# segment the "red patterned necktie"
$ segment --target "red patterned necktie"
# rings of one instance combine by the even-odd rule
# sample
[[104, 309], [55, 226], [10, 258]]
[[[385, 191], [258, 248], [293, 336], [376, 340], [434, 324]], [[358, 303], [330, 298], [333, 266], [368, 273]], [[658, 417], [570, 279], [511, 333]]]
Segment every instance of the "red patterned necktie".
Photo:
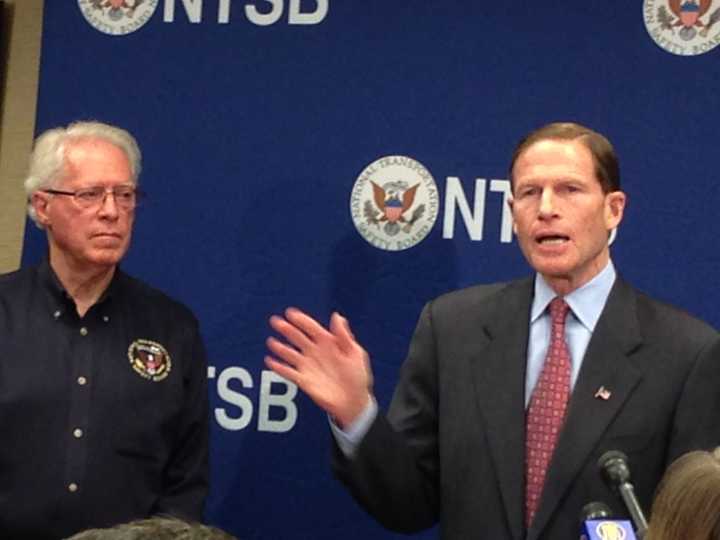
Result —
[[571, 364], [569, 351], [565, 339], [565, 321], [569, 307], [561, 297], [555, 297], [550, 304], [550, 313], [552, 322], [551, 337], [544, 365], [532, 395], [527, 413], [526, 429], [526, 524], [529, 529], [539, 504], [548, 467], [565, 417], [570, 391]]

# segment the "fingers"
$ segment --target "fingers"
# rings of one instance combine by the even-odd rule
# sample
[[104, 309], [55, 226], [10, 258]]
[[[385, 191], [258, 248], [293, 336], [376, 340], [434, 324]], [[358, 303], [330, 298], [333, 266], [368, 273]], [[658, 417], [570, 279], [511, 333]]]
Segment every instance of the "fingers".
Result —
[[270, 318], [270, 326], [279, 333], [283, 335], [290, 343], [303, 350], [331, 335], [325, 328], [312, 318], [296, 308], [288, 308], [285, 312], [285, 317], [274, 315]]
[[285, 317], [289, 322], [315, 341], [323, 337], [328, 336], [328, 331], [314, 319], [297, 308], [289, 307], [285, 312]]
[[300, 377], [298, 372], [290, 366], [276, 360], [269, 356], [265, 356], [264, 361], [267, 367], [282, 377], [292, 382], [302, 388], [302, 386], [299, 382]]
[[296, 369], [303, 361], [303, 356], [295, 349], [281, 342], [273, 337], [269, 337], [266, 341], [266, 345], [273, 354], [292, 366]]
[[334, 312], [331, 316], [330, 323], [330, 331], [336, 338], [341, 349], [346, 352], [350, 351], [357, 343], [351, 330], [348, 321], [338, 313]]
[[287, 320], [274, 314], [269, 321], [271, 327], [299, 349], [304, 350], [311, 346], [313, 342], [307, 335]]
[[288, 308], [285, 312], [285, 317], [274, 315], [269, 319], [270, 326], [282, 336], [292, 347], [272, 337], [266, 341], [267, 346], [274, 355], [299, 370], [309, 360], [334, 357], [341, 352], [348, 355], [354, 355], [359, 351], [364, 354], [361, 346], [357, 343], [347, 320], [336, 311], [331, 315], [329, 329], [326, 329], [314, 319], [296, 308]]

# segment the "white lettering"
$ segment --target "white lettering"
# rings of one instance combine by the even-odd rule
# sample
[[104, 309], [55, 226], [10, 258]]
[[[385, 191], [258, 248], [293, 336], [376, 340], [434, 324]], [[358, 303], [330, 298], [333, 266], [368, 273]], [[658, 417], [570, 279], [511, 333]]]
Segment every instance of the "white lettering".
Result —
[[[271, 25], [279, 21], [283, 15], [286, 2], [288, 5], [288, 23], [292, 25], [312, 25], [321, 23], [327, 16], [329, 9], [329, 0], [246, 0], [245, 13], [249, 21], [260, 26], [266, 26]], [[163, 14], [163, 21], [167, 23], [175, 22], [176, 3], [181, 2], [188, 19], [191, 23], [201, 23], [203, 18], [203, 0], [165, 0]], [[217, 0], [218, 4], [217, 23], [222, 24], [228, 24], [231, 16], [231, 0]], [[149, 13], [145, 13], [141, 25], [149, 18]], [[262, 6], [262, 1], [270, 6]], [[307, 8], [314, 9], [308, 12]]]
[[[258, 421], [258, 431], [273, 432], [279, 433], [288, 431], [294, 427], [297, 419], [297, 407], [293, 400], [297, 393], [297, 386], [293, 383], [281, 377], [272, 371], [264, 370], [261, 377], [259, 416]], [[281, 408], [285, 410], [284, 418], [280, 420], [276, 420], [270, 419], [270, 407]], [[280, 384], [285, 386], [285, 392], [281, 394], [272, 394], [272, 384]]]
[[247, 18], [253, 23], [260, 26], [265, 26], [273, 24], [279, 20], [283, 12], [283, 0], [261, 0], [272, 5], [272, 10], [268, 13], [260, 13], [255, 5], [246, 5], [245, 10]]
[[500, 239], [501, 243], [508, 243], [512, 242], [512, 226], [513, 220], [511, 210], [508, 201], [511, 195], [511, 185], [509, 180], [503, 179], [492, 179], [490, 183], [490, 191], [495, 192], [499, 192], [503, 194], [501, 227]]
[[229, 22], [230, 12], [230, 0], [219, 0], [218, 11], [218, 24], [226, 24]]
[[328, 10], [328, 0], [314, 0], [318, 8], [313, 12], [300, 13], [300, 6], [301, 0], [290, 0], [289, 15], [289, 24], [303, 24], [307, 25], [318, 24], [326, 17]]
[[[233, 431], [242, 430], [250, 423], [253, 415], [253, 403], [244, 395], [230, 388], [229, 383], [234, 379], [239, 381], [243, 388], [253, 388], [253, 383], [252, 378], [248, 371], [240, 367], [228, 367], [221, 372], [217, 382], [218, 395], [222, 400], [239, 408], [241, 412], [240, 416], [234, 417], [229, 416], [224, 408], [215, 408], [215, 417], [218, 423], [222, 428]], [[212, 373], [209, 367], [208, 372], [208, 377], [211, 378], [215, 376], [215, 369], [213, 366]]]
[[458, 177], [447, 177], [446, 183], [445, 200], [445, 206], [443, 224], [443, 238], [449, 239], [454, 237], [455, 219], [455, 207], [458, 207], [471, 240], [482, 241], [484, 218], [486, 180], [477, 178], [475, 182], [475, 191], [473, 211], [471, 214], [469, 207], [462, 185]]
[[[200, 23], [202, 18], [202, 0], [181, 0], [188, 18], [191, 23]], [[164, 22], [174, 22], [176, 0], [165, 0], [163, 19]]]

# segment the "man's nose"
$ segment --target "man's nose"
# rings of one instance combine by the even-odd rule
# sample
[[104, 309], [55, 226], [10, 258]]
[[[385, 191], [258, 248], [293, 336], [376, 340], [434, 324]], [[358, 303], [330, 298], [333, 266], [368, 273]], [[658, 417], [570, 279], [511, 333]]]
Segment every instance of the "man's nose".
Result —
[[552, 191], [553, 190], [548, 189], [544, 189], [540, 198], [539, 215], [541, 217], [552, 217], [555, 213], [555, 205], [556, 205]]
[[111, 218], [116, 218], [119, 214], [119, 209], [115, 198], [115, 194], [110, 190], [106, 190], [100, 206], [100, 215], [105, 216]]

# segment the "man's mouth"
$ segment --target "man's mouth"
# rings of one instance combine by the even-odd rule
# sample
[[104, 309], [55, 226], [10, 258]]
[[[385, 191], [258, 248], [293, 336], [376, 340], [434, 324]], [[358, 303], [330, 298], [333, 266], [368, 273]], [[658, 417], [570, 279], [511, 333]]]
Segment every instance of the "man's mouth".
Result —
[[536, 238], [536, 242], [542, 245], [558, 245], [568, 241], [569, 237], [561, 235], [544, 235]]

